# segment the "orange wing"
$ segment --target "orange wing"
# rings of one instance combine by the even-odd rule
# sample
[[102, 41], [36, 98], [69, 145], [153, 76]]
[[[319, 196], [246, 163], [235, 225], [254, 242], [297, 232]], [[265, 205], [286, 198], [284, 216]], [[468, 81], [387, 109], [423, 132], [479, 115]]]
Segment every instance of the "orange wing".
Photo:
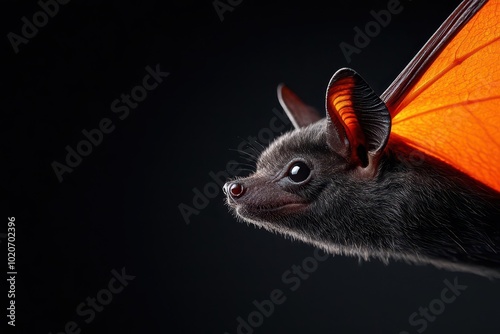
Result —
[[[392, 136], [401, 137], [408, 144], [451, 165], [500, 192], [500, 0], [491, 0], [484, 4], [480, 1], [464, 1], [431, 39], [416, 57], [409, 65], [422, 64], [424, 68], [420, 73], [408, 66], [403, 77], [397, 79], [382, 96], [393, 116]], [[424, 57], [430, 58], [430, 64], [425, 64]], [[445, 36], [447, 30], [456, 30]]]

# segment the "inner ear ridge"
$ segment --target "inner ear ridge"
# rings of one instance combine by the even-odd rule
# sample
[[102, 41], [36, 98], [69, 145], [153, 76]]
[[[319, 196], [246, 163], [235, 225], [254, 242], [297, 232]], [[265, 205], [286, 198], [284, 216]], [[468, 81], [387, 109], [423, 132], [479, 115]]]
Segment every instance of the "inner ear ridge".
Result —
[[[365, 145], [365, 140], [358, 118], [356, 114], [354, 102], [352, 98], [356, 84], [353, 77], [343, 77], [337, 78], [333, 77], [327, 92], [327, 108], [328, 114], [332, 120], [336, 120], [335, 124], [338, 132], [342, 132], [344, 136], [343, 140], [339, 143], [340, 149], [344, 158], [352, 163], [360, 162], [356, 155], [358, 145]], [[332, 141], [336, 144], [336, 140]]]
[[342, 127], [349, 143], [345, 149], [351, 161], [363, 165], [376, 160], [382, 150], [384, 149], [389, 137], [391, 125], [391, 120], [389, 112], [384, 103], [363, 78], [352, 69], [344, 68], [336, 72], [330, 81], [327, 91], [327, 114], [333, 119], [337, 120], [336, 127]]

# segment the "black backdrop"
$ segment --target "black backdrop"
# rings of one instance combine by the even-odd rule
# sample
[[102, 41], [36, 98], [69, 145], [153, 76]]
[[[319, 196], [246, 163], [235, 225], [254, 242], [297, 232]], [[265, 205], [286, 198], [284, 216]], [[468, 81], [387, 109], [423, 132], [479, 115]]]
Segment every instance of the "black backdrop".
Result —
[[[2, 97], [2, 223], [0, 232], [6, 233], [8, 217], [16, 217], [16, 329], [18, 333], [58, 333], [62, 332], [103, 333], [238, 333], [239, 317], [250, 323], [239, 329], [240, 333], [396, 333], [498, 333], [499, 283], [476, 276], [399, 263], [361, 262], [353, 258], [336, 257], [323, 261], [311, 260], [314, 248], [237, 222], [224, 207], [222, 192], [212, 186], [211, 172], [220, 174], [231, 160], [245, 162], [235, 150], [248, 136], [263, 136], [278, 105], [275, 86], [284, 81], [308, 102], [323, 111], [325, 87], [331, 75], [340, 67], [350, 66], [363, 75], [380, 94], [458, 3], [454, 1], [400, 1], [402, 10], [347, 62], [339, 43], [354, 44], [355, 29], [373, 20], [370, 10], [380, 11], [395, 1], [306, 2], [221, 0], [218, 6], [227, 6], [221, 21], [212, 1], [72, 1], [62, 5], [45, 23], [43, 15], [35, 17], [41, 27], [28, 39], [11, 43], [14, 34], [22, 36], [23, 16], [30, 22], [41, 7], [35, 2], [4, 2], [2, 12], [3, 50]], [[73, 162], [72, 172], [64, 172], [60, 183], [52, 165], [56, 162], [66, 165], [67, 146], [74, 150], [85, 137], [83, 130], [91, 132], [107, 119], [113, 132], [95, 135], [91, 153]], [[133, 92], [140, 100], [147, 67], [170, 73], [127, 114], [121, 102], [112, 108], [113, 101]], [[283, 292], [279, 303], [260, 318], [254, 301], [267, 300], [275, 288]], [[442, 301], [442, 290], [454, 282], [467, 288], [449, 304]], [[98, 298], [104, 306], [92, 316], [86, 298]], [[132, 276], [121, 291], [112, 271]], [[290, 272], [294, 265], [308, 267], [308, 276]], [[187, 224], [178, 207], [193, 208]], [[207, 200], [195, 198], [196, 190], [212, 192]], [[435, 315], [413, 315], [431, 306]], [[7, 253], [6, 238], [1, 238], [2, 255]], [[86, 154], [90, 147], [80, 144], [80, 150]]]

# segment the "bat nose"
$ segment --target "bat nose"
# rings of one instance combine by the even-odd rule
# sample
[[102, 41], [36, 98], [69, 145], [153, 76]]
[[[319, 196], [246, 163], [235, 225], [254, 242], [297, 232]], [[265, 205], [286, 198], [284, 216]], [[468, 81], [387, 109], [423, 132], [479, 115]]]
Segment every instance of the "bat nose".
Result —
[[223, 189], [223, 192], [227, 195], [233, 198], [236, 198], [242, 196], [245, 190], [243, 184], [236, 182], [228, 182], [224, 185]]

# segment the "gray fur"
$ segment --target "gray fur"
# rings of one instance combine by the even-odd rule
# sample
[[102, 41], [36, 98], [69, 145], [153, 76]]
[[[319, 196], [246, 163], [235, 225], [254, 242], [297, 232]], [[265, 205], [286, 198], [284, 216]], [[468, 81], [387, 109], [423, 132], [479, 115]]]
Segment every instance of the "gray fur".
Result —
[[[296, 129], [283, 135], [276, 140], [263, 152], [258, 160], [256, 173], [238, 180], [246, 189], [245, 194], [239, 198], [228, 197], [227, 203], [239, 219], [279, 234], [317, 246], [333, 254], [353, 255], [365, 259], [375, 257], [387, 263], [389, 259], [399, 259], [414, 263], [429, 263], [446, 269], [470, 272], [490, 277], [500, 277], [500, 197], [498, 193], [474, 181], [465, 175], [433, 158], [416, 151], [392, 138], [382, 153], [375, 177], [361, 177], [339, 156], [327, 144], [326, 132], [327, 120], [323, 119], [306, 127]], [[290, 184], [283, 175], [285, 167], [298, 158], [307, 162], [312, 169], [310, 181], [298, 186]], [[277, 208], [282, 204], [298, 201], [309, 203], [302, 209]]]

